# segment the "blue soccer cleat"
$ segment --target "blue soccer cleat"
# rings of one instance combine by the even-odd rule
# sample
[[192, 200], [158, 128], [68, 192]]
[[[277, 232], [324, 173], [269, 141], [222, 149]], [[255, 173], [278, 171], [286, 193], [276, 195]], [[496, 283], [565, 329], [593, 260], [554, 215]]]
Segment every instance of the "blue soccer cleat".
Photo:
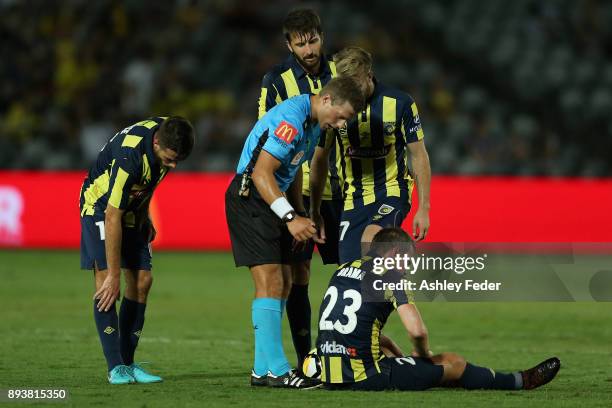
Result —
[[127, 384], [135, 383], [136, 381], [132, 374], [132, 370], [128, 366], [124, 365], [117, 365], [110, 371], [108, 375], [108, 379], [109, 383], [114, 385]]
[[141, 366], [134, 362], [129, 368], [133, 377], [137, 383], [154, 383], [161, 382], [164, 380], [160, 377], [152, 374], [143, 369]]

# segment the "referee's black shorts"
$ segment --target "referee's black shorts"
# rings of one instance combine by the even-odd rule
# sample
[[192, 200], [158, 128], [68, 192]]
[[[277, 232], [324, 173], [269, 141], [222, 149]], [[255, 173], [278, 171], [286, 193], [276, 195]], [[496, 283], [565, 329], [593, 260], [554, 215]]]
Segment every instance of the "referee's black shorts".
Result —
[[267, 264], [289, 264], [292, 260], [292, 247], [293, 239], [286, 226], [270, 208], [261, 197], [252, 182], [249, 197], [245, 198], [238, 195], [241, 181], [241, 175], [236, 175], [230, 184], [225, 194], [225, 209], [235, 263], [237, 267]]

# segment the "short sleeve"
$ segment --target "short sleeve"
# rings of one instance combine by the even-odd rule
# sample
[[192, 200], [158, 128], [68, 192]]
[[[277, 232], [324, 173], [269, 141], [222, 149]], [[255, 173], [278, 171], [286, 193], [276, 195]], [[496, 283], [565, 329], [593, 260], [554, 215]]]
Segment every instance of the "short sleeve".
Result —
[[406, 143], [413, 143], [421, 140], [424, 138], [424, 134], [421, 123], [416, 103], [410, 98], [405, 105], [404, 111], [402, 114], [402, 130], [404, 134], [406, 139]]
[[388, 282], [392, 282], [396, 284], [396, 290], [387, 290], [385, 293], [385, 300], [391, 303], [395, 309], [404, 304], [414, 304], [414, 295], [405, 285], [401, 285], [401, 283], [405, 283], [405, 280], [403, 279], [403, 275], [395, 271], [391, 271], [389, 277]]
[[282, 161], [291, 156], [302, 133], [301, 126], [295, 124], [296, 120], [288, 119], [275, 122], [268, 130], [268, 138], [263, 147], [263, 149], [279, 160]]
[[273, 83], [273, 74], [269, 73], [264, 76], [262, 81], [260, 97], [258, 103], [258, 119], [261, 119], [270, 109], [276, 105], [278, 93]]

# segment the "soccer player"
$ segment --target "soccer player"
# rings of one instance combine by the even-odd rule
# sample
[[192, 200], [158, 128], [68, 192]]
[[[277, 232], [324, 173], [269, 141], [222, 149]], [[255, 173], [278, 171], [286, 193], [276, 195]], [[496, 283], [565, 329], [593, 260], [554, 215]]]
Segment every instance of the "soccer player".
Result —
[[[560, 361], [556, 358], [551, 358], [528, 370], [510, 373], [504, 373], [471, 364], [462, 357], [453, 353], [431, 354], [428, 331], [413, 300], [412, 294], [406, 291], [385, 288], [382, 283], [401, 284], [403, 275], [399, 270], [375, 270], [374, 259], [414, 253], [414, 243], [408, 234], [400, 228], [384, 228], [375, 235], [368, 256], [340, 266], [332, 277], [320, 309], [317, 348], [322, 370], [321, 379], [326, 387], [332, 389], [375, 390], [422, 390], [438, 386], [454, 386], [469, 389], [499, 389], [508, 390], [531, 389], [544, 385], [554, 378], [560, 367]], [[381, 333], [388, 317], [395, 309], [412, 342], [413, 350], [410, 356], [406, 356], [396, 344]]]
[[[111, 384], [144, 383], [160, 382], [163, 378], [150, 374], [134, 361], [134, 355], [144, 324], [147, 297], [152, 284], [150, 242], [155, 238], [155, 231], [147, 210], [154, 191], [170, 169], [175, 168], [178, 162], [188, 157], [194, 145], [194, 129], [186, 119], [179, 117], [155, 117], [132, 125], [115, 134], [100, 151], [97, 161], [92, 166], [80, 190], [81, 240], [81, 268], [94, 271], [96, 291], [94, 295], [94, 318], [108, 368], [108, 380]], [[120, 290], [120, 276], [122, 267], [125, 274], [126, 286], [118, 317], [115, 306]]]
[[348, 119], [364, 106], [363, 96], [357, 84], [350, 78], [332, 79], [317, 95], [302, 95], [291, 98], [274, 107], [256, 123], [246, 140], [237, 168], [237, 174], [225, 193], [226, 214], [236, 266], [249, 266], [255, 286], [255, 298], [252, 304], [252, 319], [255, 335], [255, 354], [251, 385], [270, 385], [275, 387], [308, 388], [319, 385], [301, 377], [299, 373], [291, 369], [284, 352], [281, 339], [282, 299], [286, 299], [291, 283], [291, 275], [283, 272], [281, 265], [291, 261], [293, 240], [303, 242], [311, 238], [316, 231], [311, 219], [297, 214], [304, 211], [301, 199], [301, 185], [292, 181], [301, 177], [301, 165], [311, 158], [322, 129], [343, 127]]
[[[343, 263], [361, 258], [362, 243], [368, 243], [379, 230], [387, 226], [400, 226], [410, 210], [412, 190], [414, 182], [408, 164], [409, 157], [418, 191], [418, 209], [413, 220], [413, 233], [417, 241], [424, 239], [429, 227], [429, 196], [431, 172], [428, 155], [423, 139], [424, 135], [415, 102], [409, 95], [384, 85], [373, 77], [371, 54], [358, 47], [347, 47], [334, 56], [338, 75], [352, 78], [361, 84], [366, 97], [366, 108], [350, 121], [345, 129], [338, 129], [337, 136], [341, 151], [341, 169], [343, 181], [344, 205], [340, 224], [341, 228], [339, 250], [340, 262]], [[328, 148], [321, 146], [315, 152], [311, 166], [311, 210], [313, 220], [319, 225], [323, 224], [321, 237], [315, 237], [315, 241], [326, 240], [324, 235], [330, 231], [318, 211], [323, 181], [326, 173]]]
[[[312, 9], [296, 9], [287, 15], [283, 24], [283, 32], [290, 55], [285, 61], [277, 65], [264, 76], [259, 103], [259, 118], [277, 104], [290, 97], [302, 94], [317, 94], [336, 74], [334, 62], [325, 57], [323, 50], [323, 33], [319, 16]], [[301, 361], [311, 349], [311, 308], [308, 295], [308, 288], [310, 276], [310, 263], [314, 248], [314, 242], [310, 239], [301, 249], [295, 251], [293, 260], [286, 268], [291, 270], [293, 282], [286, 304], [287, 315], [298, 360], [298, 367], [302, 366]], [[320, 212], [328, 228], [327, 241], [317, 244], [320, 255], [324, 264], [338, 264], [338, 235], [340, 215], [342, 210], [342, 194], [335, 161], [336, 144], [334, 138], [329, 138], [331, 153], [330, 157], [328, 181], [324, 187]], [[304, 210], [309, 211], [309, 165], [307, 161], [303, 165], [303, 180], [295, 180], [301, 186]]]

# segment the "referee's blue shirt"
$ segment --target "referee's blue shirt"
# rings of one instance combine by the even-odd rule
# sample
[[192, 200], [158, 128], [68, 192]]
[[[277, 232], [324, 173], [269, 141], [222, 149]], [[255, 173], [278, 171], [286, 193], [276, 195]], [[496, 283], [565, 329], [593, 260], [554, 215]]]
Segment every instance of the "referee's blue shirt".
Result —
[[[279, 187], [283, 193], [287, 190], [304, 161], [311, 159], [319, 140], [320, 130], [318, 123], [312, 124], [310, 116], [311, 106], [309, 93], [293, 97], [275, 106], [262, 117], [254, 126], [245, 142], [237, 168], [237, 174], [243, 173], [249, 164], [258, 145], [281, 162], [281, 165], [274, 174]], [[253, 168], [256, 163], [252, 163]]]

